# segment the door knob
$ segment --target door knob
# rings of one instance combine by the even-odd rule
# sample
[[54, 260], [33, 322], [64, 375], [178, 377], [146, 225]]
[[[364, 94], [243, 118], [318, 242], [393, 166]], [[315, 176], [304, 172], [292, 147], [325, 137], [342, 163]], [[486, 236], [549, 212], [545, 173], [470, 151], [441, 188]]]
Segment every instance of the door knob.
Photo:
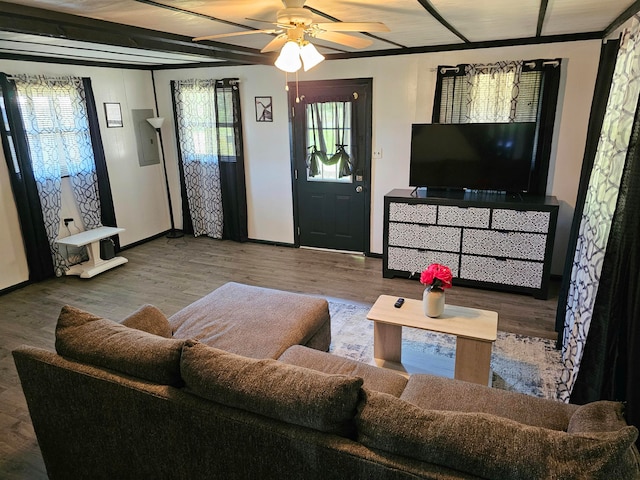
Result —
[[363, 187], [359, 185], [359, 186], [356, 187], [355, 190], [357, 193], [361, 193], [363, 191]]

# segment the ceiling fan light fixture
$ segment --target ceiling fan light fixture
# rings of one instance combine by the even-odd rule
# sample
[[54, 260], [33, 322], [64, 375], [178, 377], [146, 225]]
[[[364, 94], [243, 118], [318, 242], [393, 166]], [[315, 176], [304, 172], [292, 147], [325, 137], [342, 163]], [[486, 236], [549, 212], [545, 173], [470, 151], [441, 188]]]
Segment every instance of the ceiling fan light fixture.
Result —
[[290, 73], [298, 71], [302, 66], [300, 55], [301, 50], [296, 41], [288, 41], [282, 48], [280, 54], [275, 62], [275, 66], [281, 70]]
[[325, 58], [316, 48], [313, 44], [308, 42], [300, 48], [300, 53], [299, 53], [303, 63], [305, 72], [322, 62]]

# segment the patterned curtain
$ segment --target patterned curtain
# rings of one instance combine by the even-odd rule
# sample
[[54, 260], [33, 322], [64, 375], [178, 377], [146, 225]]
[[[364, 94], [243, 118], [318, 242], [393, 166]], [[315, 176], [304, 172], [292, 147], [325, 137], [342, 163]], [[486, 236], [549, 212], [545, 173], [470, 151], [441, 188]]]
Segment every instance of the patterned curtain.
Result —
[[218, 134], [216, 126], [216, 80], [185, 80], [172, 82], [180, 155], [182, 177], [194, 234], [195, 236], [206, 235], [213, 238], [221, 239], [223, 235], [223, 215], [218, 146]]
[[568, 290], [562, 342], [563, 370], [559, 386], [559, 399], [568, 402], [579, 371], [590, 326], [599, 285], [612, 222], [618, 200], [621, 180], [627, 156], [640, 90], [640, 23], [635, 19], [633, 25], [624, 32], [618, 54], [605, 115], [584, 204]]
[[438, 83], [440, 87], [434, 109], [439, 112], [438, 119], [439, 123], [489, 123], [534, 122], [538, 120], [538, 110], [543, 74], [542, 68], [538, 65], [538, 61], [503, 61], [491, 65], [471, 64], [454, 67], [440, 67]]
[[[488, 66], [480, 65], [467, 65], [465, 75], [468, 86], [468, 103], [465, 112], [465, 123], [486, 122], [514, 122], [516, 118], [516, 109], [518, 102], [519, 86], [523, 61], [501, 62]], [[493, 92], [493, 95], [487, 95], [486, 92]]]
[[61, 203], [61, 177], [63, 173], [69, 176], [75, 198], [86, 230], [101, 226], [101, 215], [97, 184], [97, 179], [89, 126], [83, 83], [81, 78], [70, 77], [52, 78], [37, 76], [17, 75], [15, 81], [21, 115], [29, 147], [34, 176], [38, 189], [46, 229], [54, 264], [55, 276], [62, 276], [69, 266], [67, 259], [62, 255], [56, 240], [59, 235]]

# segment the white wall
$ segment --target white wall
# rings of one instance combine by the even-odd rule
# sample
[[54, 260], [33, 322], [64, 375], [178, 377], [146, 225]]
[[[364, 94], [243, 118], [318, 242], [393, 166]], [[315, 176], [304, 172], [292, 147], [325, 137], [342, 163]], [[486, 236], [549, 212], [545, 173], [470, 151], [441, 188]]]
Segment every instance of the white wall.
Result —
[[[137, 70], [85, 67], [0, 60], [0, 70], [8, 74], [37, 74], [54, 76], [71, 75], [91, 78], [114, 201], [114, 207], [118, 226], [127, 229], [120, 236], [121, 245], [125, 246], [148, 238], [170, 228], [168, 209], [161, 164], [139, 167], [135, 134], [132, 124], [131, 109], [150, 109], [155, 111], [155, 106], [150, 72]], [[3, 152], [0, 148], [0, 185], [2, 201], [0, 208], [0, 250], [4, 253], [0, 257], [0, 289], [18, 284], [29, 279], [21, 234], [9, 181], [8, 172]], [[121, 104], [124, 128], [106, 128], [103, 102], [116, 102]], [[77, 209], [71, 202], [72, 198], [68, 181], [63, 180], [63, 203], [61, 218], [73, 217], [78, 228], [82, 225]]]
[[[371, 251], [381, 254], [383, 245], [383, 196], [393, 188], [408, 188], [410, 124], [431, 121], [437, 66], [464, 63], [494, 62], [499, 60], [563, 58], [563, 75], [548, 185], [548, 194], [556, 196], [561, 204], [552, 273], [561, 274], [577, 191], [592, 97], [599, 59], [600, 41], [591, 41], [343, 60], [325, 61], [309, 72], [300, 74], [300, 81], [347, 78], [373, 78], [373, 148], [382, 149], [383, 157], [372, 161]], [[177, 228], [181, 226], [177, 156], [169, 82], [177, 79], [238, 77], [240, 81], [244, 137], [250, 238], [275, 242], [294, 243], [288, 112], [284, 73], [271, 66], [245, 66], [155, 71], [159, 114], [168, 119], [162, 129]], [[147, 238], [170, 228], [161, 165], [139, 167], [134, 132], [131, 126], [130, 109], [154, 108], [150, 73], [141, 71], [41, 64], [0, 60], [0, 70], [8, 73], [71, 74], [91, 77], [98, 110], [112, 188], [118, 225], [127, 230], [120, 236], [123, 246]], [[21, 238], [13, 207], [4, 200], [12, 198], [5, 167], [0, 167], [0, 185], [3, 204], [0, 208], [0, 249], [14, 254], [0, 257], [0, 288], [26, 280], [26, 265], [20, 256]], [[254, 96], [273, 96], [273, 122], [259, 123], [255, 121]], [[120, 102], [125, 128], [105, 128], [103, 102]]]
[[[437, 66], [539, 58], [562, 58], [563, 72], [547, 193], [558, 197], [560, 208], [552, 272], [561, 275], [577, 192], [591, 102], [599, 60], [600, 40], [589, 41], [373, 58], [326, 61], [308, 72], [300, 74], [300, 81], [345, 78], [373, 78], [373, 148], [383, 150], [382, 159], [373, 159], [372, 170], [371, 251], [380, 254], [383, 248], [383, 203], [385, 194], [395, 188], [408, 188], [410, 141], [410, 127], [412, 123], [431, 122]], [[173, 79], [238, 77], [241, 81], [241, 91], [249, 213], [249, 237], [255, 239], [289, 243], [294, 241], [288, 116], [284, 74], [271, 66], [251, 66], [165, 71], [155, 73], [161, 115], [168, 116], [171, 111], [169, 81]], [[254, 96], [273, 96], [273, 123], [255, 123]], [[167, 160], [175, 171], [175, 138], [168, 131]]]

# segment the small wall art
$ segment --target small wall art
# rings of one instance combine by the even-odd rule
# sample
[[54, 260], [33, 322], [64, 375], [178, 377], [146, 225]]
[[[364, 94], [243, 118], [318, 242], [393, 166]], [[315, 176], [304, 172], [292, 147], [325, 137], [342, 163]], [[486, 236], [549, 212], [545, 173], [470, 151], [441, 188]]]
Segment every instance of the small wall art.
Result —
[[104, 103], [105, 114], [108, 128], [123, 127], [123, 122], [120, 103]]
[[260, 96], [255, 98], [256, 120], [258, 122], [273, 122], [272, 109], [272, 96]]

